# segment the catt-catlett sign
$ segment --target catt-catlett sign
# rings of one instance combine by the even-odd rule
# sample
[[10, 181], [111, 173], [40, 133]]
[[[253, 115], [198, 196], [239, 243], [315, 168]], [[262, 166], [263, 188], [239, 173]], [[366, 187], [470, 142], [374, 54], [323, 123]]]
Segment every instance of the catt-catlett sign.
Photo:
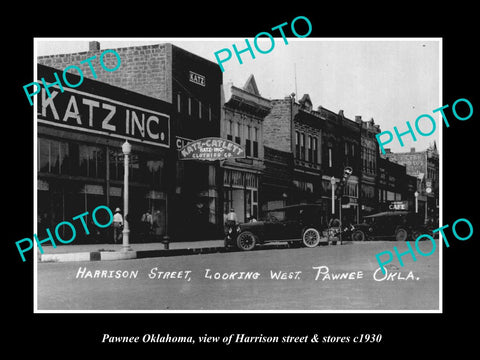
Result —
[[241, 158], [245, 157], [245, 150], [239, 145], [229, 140], [215, 137], [211, 137], [209, 138], [204, 138], [193, 141], [183, 147], [179, 151], [179, 160], [206, 160], [208, 161], [223, 160], [230, 158]]

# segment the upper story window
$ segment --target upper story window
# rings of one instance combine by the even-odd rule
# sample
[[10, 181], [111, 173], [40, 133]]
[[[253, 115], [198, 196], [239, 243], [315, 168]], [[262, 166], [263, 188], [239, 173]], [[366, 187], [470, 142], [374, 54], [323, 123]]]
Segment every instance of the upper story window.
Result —
[[50, 139], [38, 138], [37, 147], [38, 145], [38, 171], [59, 174], [66, 174], [70, 172], [70, 148], [68, 143]]
[[307, 161], [313, 162], [313, 138], [312, 136], [308, 136], [308, 140], [307, 149], [308, 147], [307, 154]]
[[253, 157], [258, 158], [258, 149], [259, 129], [255, 127], [253, 129]]
[[300, 135], [300, 158], [301, 160], [305, 160], [305, 135], [306, 134], [302, 133]]
[[246, 156], [249, 157], [251, 156], [251, 144], [250, 135], [251, 127], [249, 126], [246, 127], [245, 140], [245, 146]]
[[104, 177], [106, 169], [105, 164], [105, 153], [103, 149], [99, 147], [95, 146], [85, 145], [79, 145], [79, 165], [80, 175], [92, 177]]
[[177, 93], [177, 112], [179, 112], [180, 114], [181, 110], [181, 94], [179, 93]]
[[296, 158], [300, 158], [300, 134], [297, 130], [295, 133], [295, 156]]
[[233, 121], [231, 120], [229, 120], [227, 124], [227, 139], [231, 141], [233, 138]]
[[240, 138], [241, 131], [241, 125], [239, 123], [235, 123], [234, 130], [235, 128], [235, 134], [234, 132], [235, 138], [234, 142], [240, 145], [241, 145], [241, 136]]

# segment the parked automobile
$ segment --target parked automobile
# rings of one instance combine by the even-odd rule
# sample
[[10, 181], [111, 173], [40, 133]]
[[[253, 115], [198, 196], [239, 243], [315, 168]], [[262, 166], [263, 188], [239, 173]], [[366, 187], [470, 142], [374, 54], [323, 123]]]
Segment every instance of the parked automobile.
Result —
[[292, 205], [268, 211], [264, 219], [258, 221], [238, 224], [236, 228], [229, 229], [227, 233], [225, 242], [226, 246], [234, 245], [243, 250], [251, 250], [258, 244], [262, 244], [270, 242], [287, 242], [295, 244], [302, 244], [307, 247], [316, 247], [321, 240], [322, 228], [320, 221], [321, 217], [321, 206], [316, 204], [302, 204], [298, 205]]
[[424, 225], [423, 216], [418, 214], [406, 211], [386, 211], [364, 217], [364, 222], [359, 224], [355, 224], [351, 237], [352, 241], [358, 241], [373, 240], [377, 238], [386, 239], [393, 238], [398, 241], [405, 241], [409, 239], [415, 239], [422, 234], [427, 232]]

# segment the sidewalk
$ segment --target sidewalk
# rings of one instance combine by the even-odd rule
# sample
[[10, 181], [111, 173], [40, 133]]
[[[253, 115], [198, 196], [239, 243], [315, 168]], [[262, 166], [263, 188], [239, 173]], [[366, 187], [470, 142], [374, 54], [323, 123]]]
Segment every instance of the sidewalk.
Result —
[[55, 248], [52, 246], [43, 246], [43, 255], [37, 249], [38, 259], [39, 262], [58, 262], [81, 261], [121, 260], [138, 258], [185, 255], [205, 253], [223, 252], [227, 251], [224, 247], [224, 241], [223, 240], [213, 240], [182, 242], [173, 242], [168, 244], [168, 249], [166, 249], [164, 244], [159, 242], [155, 243], [137, 243], [131, 244], [131, 251], [122, 251], [122, 244], [91, 244], [69, 245], [60, 245]]

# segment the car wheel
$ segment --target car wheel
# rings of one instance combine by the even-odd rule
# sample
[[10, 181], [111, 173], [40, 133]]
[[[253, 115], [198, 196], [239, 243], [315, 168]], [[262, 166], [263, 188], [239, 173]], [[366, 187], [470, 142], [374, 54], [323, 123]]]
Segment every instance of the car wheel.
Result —
[[422, 232], [418, 231], [413, 231], [412, 236], [412, 240], [415, 241], [418, 237], [422, 235]]
[[352, 241], [365, 241], [366, 237], [364, 232], [360, 230], [356, 230], [352, 233], [351, 237]]
[[314, 228], [307, 228], [303, 233], [302, 237], [302, 241], [305, 246], [311, 248], [315, 247], [319, 244], [320, 240], [320, 234], [318, 230]]
[[254, 234], [250, 232], [246, 231], [248, 232], [243, 232], [238, 235], [237, 240], [237, 247], [242, 250], [247, 251], [251, 250], [255, 247], [256, 243], [256, 239]]
[[406, 241], [408, 237], [408, 235], [407, 230], [406, 230], [403, 228], [399, 228], [396, 232], [395, 237], [396, 241]]

